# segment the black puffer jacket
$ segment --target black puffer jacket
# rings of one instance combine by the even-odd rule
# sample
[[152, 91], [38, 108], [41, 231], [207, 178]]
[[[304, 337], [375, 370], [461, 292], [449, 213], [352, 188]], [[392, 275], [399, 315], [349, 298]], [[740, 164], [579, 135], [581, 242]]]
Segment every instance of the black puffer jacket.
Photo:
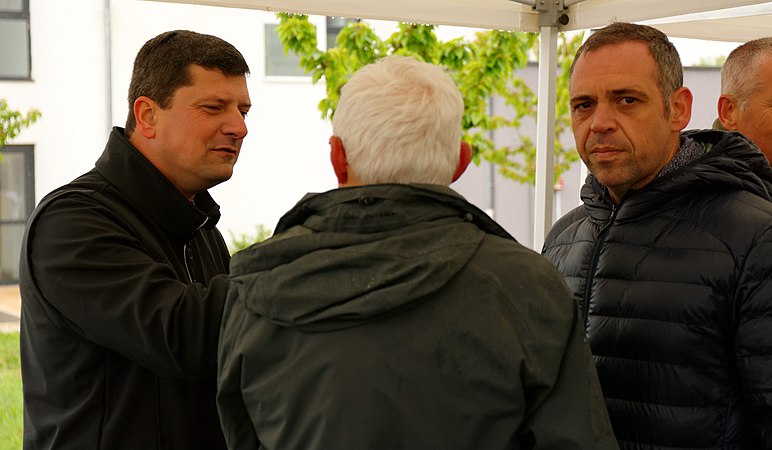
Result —
[[617, 208], [612, 205], [606, 192], [591, 175], [582, 193], [584, 204], [557, 222], [546, 241], [544, 253], [563, 274], [581, 308], [614, 430], [622, 449], [772, 449], [772, 206], [769, 188], [772, 176], [767, 159], [740, 134], [711, 131], [696, 131], [684, 133], [707, 148], [703, 156], [657, 179], [639, 191], [629, 192]]
[[232, 282], [223, 319], [219, 358], [218, 405], [229, 448], [285, 450], [372, 449], [544, 449], [567, 450], [575, 449], [598, 450], [616, 448], [582, 329], [568, 291], [559, 274], [545, 259], [520, 245], [486, 215], [447, 188], [410, 185], [377, 185], [335, 190], [303, 199], [278, 225], [279, 236], [235, 255], [231, 264]]
[[24, 400], [24, 449], [217, 449], [226, 447], [215, 408], [215, 361], [220, 319], [228, 284], [226, 272], [229, 258], [225, 244], [215, 225], [220, 216], [219, 208], [206, 191], [197, 195], [195, 207], [134, 148], [116, 127], [93, 170], [45, 197], [30, 218], [21, 257], [20, 285], [22, 298], [21, 331], [21, 354]]

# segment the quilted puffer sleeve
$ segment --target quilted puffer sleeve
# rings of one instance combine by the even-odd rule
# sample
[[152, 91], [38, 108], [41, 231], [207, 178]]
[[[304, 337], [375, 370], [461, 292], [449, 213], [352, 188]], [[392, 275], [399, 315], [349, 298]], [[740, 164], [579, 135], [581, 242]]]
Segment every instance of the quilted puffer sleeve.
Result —
[[755, 243], [744, 262], [736, 299], [737, 325], [734, 345], [741, 385], [741, 389], [747, 412], [747, 422], [756, 444], [754, 448], [772, 448], [772, 229], [768, 229]]

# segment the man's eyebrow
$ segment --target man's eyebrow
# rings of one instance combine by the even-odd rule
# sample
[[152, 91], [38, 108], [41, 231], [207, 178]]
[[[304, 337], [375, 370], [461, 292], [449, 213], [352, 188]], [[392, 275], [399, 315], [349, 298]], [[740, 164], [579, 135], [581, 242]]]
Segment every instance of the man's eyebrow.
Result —
[[230, 103], [237, 103], [240, 105], [252, 106], [250, 102], [243, 103], [236, 99], [222, 97], [218, 95], [210, 95], [208, 96], [202, 96], [198, 101], [206, 101], [215, 102], [223, 104]]
[[[613, 89], [606, 92], [603, 96], [608, 97], [617, 97], [632, 96], [641, 99], [648, 99], [650, 96], [641, 90], [633, 88], [622, 88], [618, 89]], [[586, 94], [578, 94], [569, 98], [571, 103], [576, 102], [593, 101], [597, 99], [598, 96]]]
[[585, 101], [595, 100], [596, 97], [591, 95], [584, 94], [580, 94], [580, 95], [573, 96], [569, 99], [571, 103], [578, 101], [584, 102]]
[[638, 98], [645, 99], [649, 96], [643, 91], [638, 89], [632, 88], [622, 88], [620, 89], [616, 89], [609, 91], [609, 94], [614, 97], [625, 96], [633, 96]]
[[[199, 100], [198, 103], [202, 103], [213, 102], [219, 105], [225, 105], [229, 103], [233, 104], [235, 100], [229, 100], [215, 95], [215, 96], [204, 97]], [[245, 109], [249, 110], [252, 106], [252, 102], [243, 102], [235, 101], [237, 107], [241, 109]]]

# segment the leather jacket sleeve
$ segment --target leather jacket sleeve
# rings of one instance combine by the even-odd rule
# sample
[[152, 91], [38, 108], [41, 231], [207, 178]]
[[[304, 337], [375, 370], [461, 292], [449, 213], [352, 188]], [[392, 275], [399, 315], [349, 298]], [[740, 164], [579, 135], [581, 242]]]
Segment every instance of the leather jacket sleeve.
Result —
[[[86, 339], [115, 352], [162, 376], [195, 379], [211, 376], [215, 369], [217, 340], [221, 313], [228, 285], [227, 275], [217, 275], [208, 280], [208, 285], [188, 282], [173, 266], [173, 250], [184, 256], [181, 242], [179, 250], [156, 230], [142, 228], [107, 206], [86, 195], [74, 194], [60, 198], [48, 205], [28, 232], [28, 258], [34, 283], [43, 298], [59, 315], [54, 321]], [[151, 239], [144, 239], [149, 234], [156, 235]]]

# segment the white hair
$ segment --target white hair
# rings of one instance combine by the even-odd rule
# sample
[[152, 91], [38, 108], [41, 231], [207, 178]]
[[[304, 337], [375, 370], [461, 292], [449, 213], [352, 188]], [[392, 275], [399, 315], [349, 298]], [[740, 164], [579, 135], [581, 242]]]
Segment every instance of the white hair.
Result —
[[755, 92], [762, 80], [758, 76], [757, 70], [759, 66], [772, 57], [772, 37], [764, 37], [747, 42], [734, 49], [730, 54], [722, 67], [721, 76], [721, 86], [722, 94], [733, 95], [740, 109], [744, 110], [747, 102]]
[[333, 133], [340, 138], [345, 149], [348, 163], [359, 182], [366, 184], [391, 183], [418, 183], [450, 185], [459, 160], [463, 106], [461, 94], [450, 76], [437, 66], [408, 57], [392, 55], [364, 67], [355, 73], [343, 88], [332, 122]]

